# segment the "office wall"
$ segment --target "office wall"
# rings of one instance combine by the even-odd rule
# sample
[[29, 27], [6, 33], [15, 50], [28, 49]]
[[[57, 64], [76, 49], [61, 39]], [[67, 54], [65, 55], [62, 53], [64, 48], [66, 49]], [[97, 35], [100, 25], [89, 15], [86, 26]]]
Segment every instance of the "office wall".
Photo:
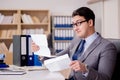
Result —
[[[99, 2], [88, 6], [91, 7], [93, 9], [97, 16], [96, 18], [96, 22], [97, 26], [96, 24], [97, 28], [96, 29], [101, 32], [102, 36], [106, 38], [113, 38], [120, 39], [120, 0], [102, 0]], [[98, 30], [99, 29], [101, 30]]]
[[107, 38], [116, 38], [120, 39], [120, 1], [118, 0], [106, 0], [105, 2], [104, 0], [104, 5], [103, 16], [104, 16], [103, 20], [102, 35]]
[[71, 15], [72, 11], [77, 8], [81, 6], [85, 6], [86, 4], [86, 0], [0, 0], [0, 8], [3, 8], [12, 9], [10, 8], [15, 9], [49, 9], [52, 15], [61, 14], [67, 15]]

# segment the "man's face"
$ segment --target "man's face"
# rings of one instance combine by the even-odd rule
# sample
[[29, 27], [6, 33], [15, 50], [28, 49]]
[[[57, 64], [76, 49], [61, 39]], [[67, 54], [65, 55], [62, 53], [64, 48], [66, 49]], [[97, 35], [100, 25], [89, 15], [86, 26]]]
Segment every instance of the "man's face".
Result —
[[74, 16], [72, 19], [73, 27], [73, 29], [78, 37], [83, 38], [87, 38], [85, 37], [89, 36], [89, 27], [88, 23], [84, 17], [77, 15], [78, 16]]

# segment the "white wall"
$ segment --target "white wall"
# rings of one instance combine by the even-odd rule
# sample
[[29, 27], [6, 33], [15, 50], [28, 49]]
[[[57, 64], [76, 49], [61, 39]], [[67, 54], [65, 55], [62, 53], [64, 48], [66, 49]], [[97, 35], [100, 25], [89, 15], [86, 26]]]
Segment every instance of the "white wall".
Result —
[[102, 31], [102, 35], [107, 38], [119, 38], [120, 40], [120, 11], [119, 13], [120, 9], [119, 11], [120, 7], [119, 9], [120, 1], [118, 0], [107, 0], [105, 1], [104, 2], [104, 12], [103, 10], [104, 15], [102, 16], [104, 16], [103, 23]]
[[0, 0], [0, 8], [3, 8], [12, 9], [10, 8], [15, 9], [49, 9], [52, 15], [60, 14], [67, 15], [71, 15], [72, 11], [77, 8], [81, 6], [85, 6], [86, 4], [86, 0]]
[[91, 5], [88, 6], [91, 7], [94, 11], [95, 12], [97, 17], [96, 16], [96, 20], [97, 28], [96, 28], [97, 30], [100, 29], [100, 31], [103, 37], [108, 38], [113, 38], [120, 39], [120, 0], [101, 0], [101, 2], [95, 3]]

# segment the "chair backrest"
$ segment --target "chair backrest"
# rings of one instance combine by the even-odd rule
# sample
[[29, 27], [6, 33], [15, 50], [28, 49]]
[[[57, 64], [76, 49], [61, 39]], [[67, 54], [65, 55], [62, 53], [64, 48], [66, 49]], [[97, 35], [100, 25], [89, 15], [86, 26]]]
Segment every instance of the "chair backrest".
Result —
[[112, 80], [120, 80], [120, 39], [107, 39], [110, 41], [116, 46], [117, 50], [117, 57], [115, 70], [112, 77]]

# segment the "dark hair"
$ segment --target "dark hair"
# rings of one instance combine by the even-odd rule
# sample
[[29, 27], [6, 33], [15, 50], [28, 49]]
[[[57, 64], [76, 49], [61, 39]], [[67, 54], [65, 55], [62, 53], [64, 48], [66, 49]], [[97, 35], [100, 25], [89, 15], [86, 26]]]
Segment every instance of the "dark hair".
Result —
[[90, 8], [86, 7], [83, 7], [79, 8], [72, 13], [72, 17], [77, 16], [75, 15], [83, 16], [88, 22], [91, 18], [93, 21], [93, 25], [95, 25], [95, 14], [94, 13]]

